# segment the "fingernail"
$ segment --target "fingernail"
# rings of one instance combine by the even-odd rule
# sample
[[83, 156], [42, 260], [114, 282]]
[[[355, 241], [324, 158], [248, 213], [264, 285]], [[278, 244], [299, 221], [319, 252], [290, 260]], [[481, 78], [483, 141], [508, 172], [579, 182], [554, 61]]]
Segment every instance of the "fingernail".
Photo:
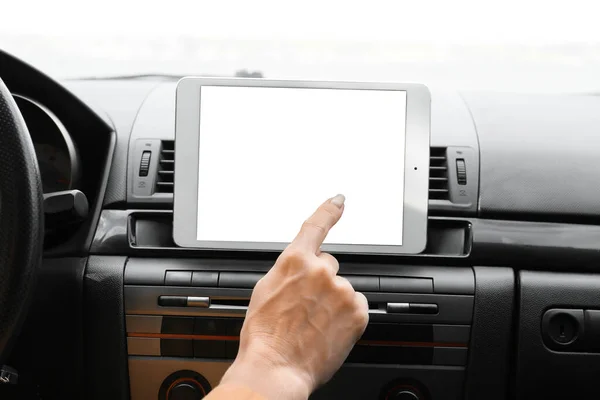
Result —
[[345, 196], [342, 194], [338, 194], [330, 200], [330, 202], [340, 208], [344, 205], [345, 200]]

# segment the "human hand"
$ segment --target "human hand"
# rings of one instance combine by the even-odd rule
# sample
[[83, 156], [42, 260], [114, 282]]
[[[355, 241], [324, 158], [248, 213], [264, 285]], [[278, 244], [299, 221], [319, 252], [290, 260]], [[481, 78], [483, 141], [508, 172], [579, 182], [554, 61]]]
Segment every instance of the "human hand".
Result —
[[345, 360], [353, 346], [363, 333], [368, 322], [368, 304], [364, 294], [355, 292], [348, 280], [336, 275], [340, 265], [332, 255], [320, 252], [320, 247], [329, 231], [341, 217], [344, 209], [344, 196], [338, 195], [322, 204], [304, 224], [294, 241], [283, 251], [272, 268], [257, 284], [253, 292], [241, 334], [238, 356], [220, 383], [245, 386], [268, 399], [307, 399], [314, 389], [329, 380]]

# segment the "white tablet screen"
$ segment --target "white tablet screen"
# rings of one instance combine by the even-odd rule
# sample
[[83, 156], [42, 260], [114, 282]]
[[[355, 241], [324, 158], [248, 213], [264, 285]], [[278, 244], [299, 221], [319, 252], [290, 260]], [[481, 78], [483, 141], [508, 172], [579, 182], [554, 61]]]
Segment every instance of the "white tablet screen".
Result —
[[404, 170], [406, 99], [406, 91], [203, 86], [201, 90], [197, 239], [207, 241], [264, 242], [290, 242], [296, 235], [302, 223], [326, 199], [340, 193], [346, 196], [344, 216], [328, 235], [326, 244], [403, 245]]

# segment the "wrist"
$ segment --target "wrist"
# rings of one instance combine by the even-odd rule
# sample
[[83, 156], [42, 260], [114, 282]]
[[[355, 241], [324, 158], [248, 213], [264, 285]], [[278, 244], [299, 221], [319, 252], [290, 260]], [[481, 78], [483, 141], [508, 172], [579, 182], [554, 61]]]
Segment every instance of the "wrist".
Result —
[[276, 365], [256, 357], [248, 357], [238, 356], [221, 380], [221, 385], [241, 386], [245, 387], [262, 396], [267, 400], [289, 399], [290, 400], [306, 400], [312, 391], [311, 387], [308, 383], [308, 379], [295, 369], [284, 365]]

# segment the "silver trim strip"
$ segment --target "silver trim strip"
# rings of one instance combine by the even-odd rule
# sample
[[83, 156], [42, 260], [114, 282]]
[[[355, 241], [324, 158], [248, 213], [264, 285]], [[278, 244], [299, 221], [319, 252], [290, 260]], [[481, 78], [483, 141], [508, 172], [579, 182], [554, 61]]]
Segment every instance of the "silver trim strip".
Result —
[[388, 313], [410, 313], [410, 304], [408, 303], [387, 303], [386, 309]]
[[162, 325], [162, 316], [138, 315], [126, 315], [126, 329], [128, 333], [160, 333]]
[[147, 338], [127, 337], [127, 349], [129, 355], [160, 356], [161, 355], [160, 344], [160, 338]]
[[[124, 291], [125, 303], [125, 313], [129, 315], [152, 315], [211, 316], [236, 317], [245, 315], [244, 306], [233, 306], [219, 305], [215, 307], [204, 308], [196, 307], [175, 307], [161, 306], [157, 304], [157, 298], [164, 295], [181, 296], [205, 296], [218, 303], [218, 299], [233, 300], [244, 300], [249, 299], [252, 291], [248, 289], [178, 287], [125, 285]], [[473, 306], [473, 296], [457, 295], [398, 293], [370, 293], [365, 293], [369, 302], [378, 303], [427, 303], [438, 304], [439, 309], [437, 314], [398, 314], [386, 313], [382, 310], [370, 310], [371, 322], [425, 323], [444, 324], [470, 324], [472, 320]]]
[[189, 307], [193, 307], [208, 308], [211, 306], [210, 303], [210, 298], [208, 297], [204, 297], [188, 296], [187, 299], [187, 306]]

